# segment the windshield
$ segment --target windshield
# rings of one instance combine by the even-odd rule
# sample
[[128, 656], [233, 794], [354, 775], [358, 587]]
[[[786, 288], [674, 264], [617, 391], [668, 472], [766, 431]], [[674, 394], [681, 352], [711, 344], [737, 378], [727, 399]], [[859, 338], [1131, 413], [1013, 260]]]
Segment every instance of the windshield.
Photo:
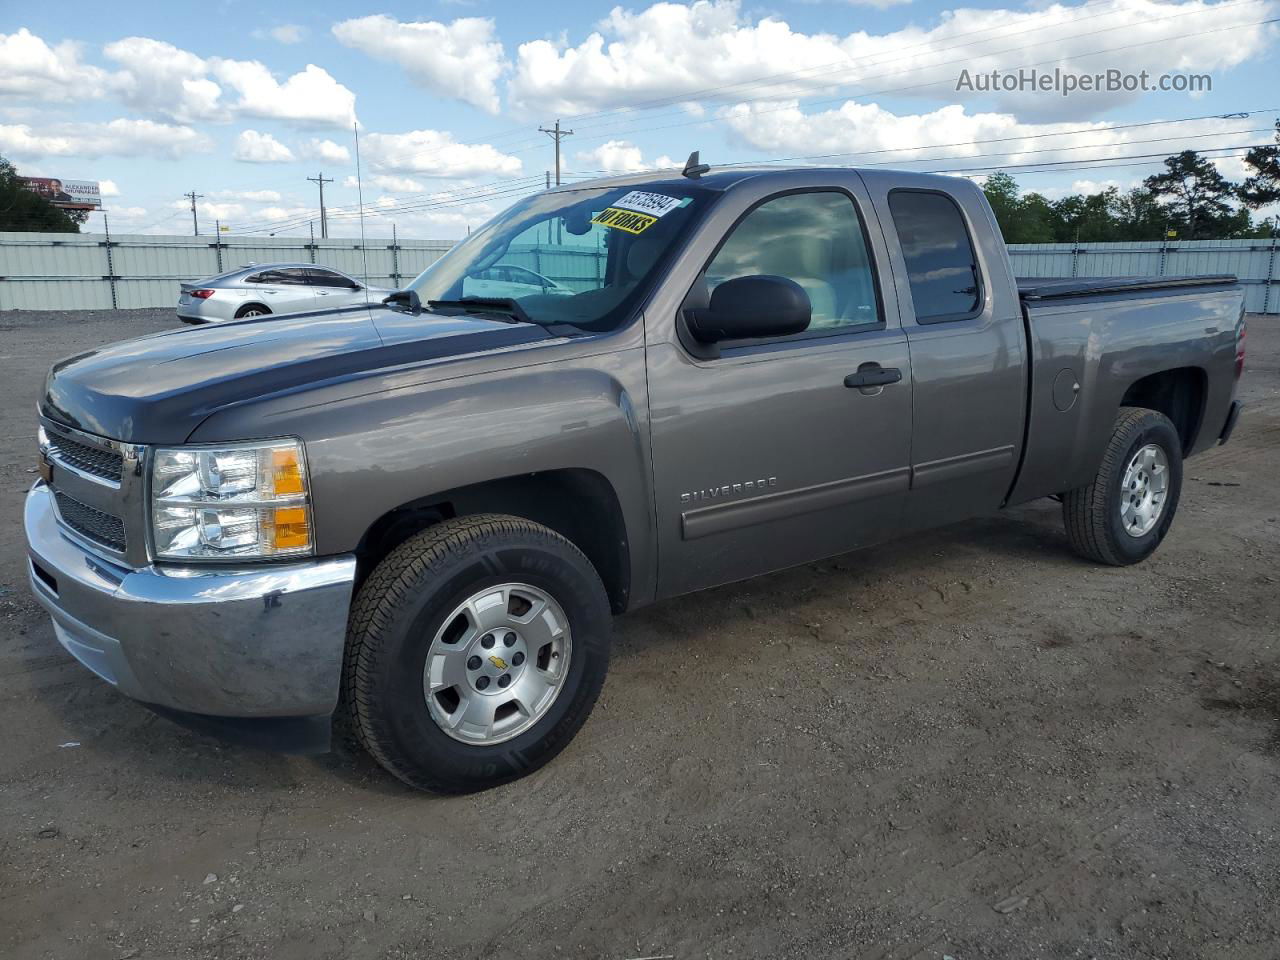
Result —
[[460, 243], [408, 285], [423, 301], [456, 301], [437, 309], [495, 310], [501, 305], [455, 303], [468, 300], [515, 301], [514, 316], [544, 325], [565, 323], [593, 331], [610, 331], [623, 322], [665, 255], [709, 205], [713, 190], [664, 182], [647, 185], [583, 189], [542, 193], [519, 202]]

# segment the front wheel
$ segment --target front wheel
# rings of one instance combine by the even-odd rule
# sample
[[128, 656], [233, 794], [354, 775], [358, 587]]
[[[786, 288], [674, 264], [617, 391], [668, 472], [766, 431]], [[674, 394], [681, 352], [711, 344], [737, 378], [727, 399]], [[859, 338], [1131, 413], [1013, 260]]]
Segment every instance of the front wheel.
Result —
[[360, 743], [390, 772], [413, 787], [443, 793], [469, 792], [494, 786], [534, 771], [562, 750], [586, 720], [602, 687], [609, 659], [611, 616], [608, 598], [594, 567], [572, 543], [545, 527], [513, 516], [479, 515], [444, 522], [419, 533], [391, 552], [363, 583], [351, 612], [344, 676], [344, 701]]
[[1180, 495], [1183, 468], [1181, 440], [1169, 418], [1149, 408], [1121, 408], [1100, 467], [1092, 483], [1063, 494], [1063, 514], [1068, 538], [1074, 550], [1086, 558], [1110, 565], [1130, 565], [1145, 559], [1161, 544], [1173, 521]]

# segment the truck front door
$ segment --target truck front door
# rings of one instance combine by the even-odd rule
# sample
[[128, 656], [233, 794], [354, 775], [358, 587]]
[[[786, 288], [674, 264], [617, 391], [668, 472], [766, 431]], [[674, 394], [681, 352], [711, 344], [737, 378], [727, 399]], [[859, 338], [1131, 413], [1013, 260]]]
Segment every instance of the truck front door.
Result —
[[853, 177], [839, 189], [816, 186], [767, 195], [748, 186], [728, 191], [706, 228], [720, 243], [701, 237], [695, 255], [692, 301], [726, 280], [748, 275], [783, 275], [805, 288], [813, 308], [810, 328], [799, 335], [720, 344], [719, 356], [701, 356], [679, 337], [679, 309], [647, 314], [650, 423], [659, 547], [659, 595], [668, 596], [843, 552], [893, 535], [908, 486], [911, 421], [911, 376], [907, 342], [894, 317], [886, 317], [878, 268], [885, 250], [879, 232], [868, 230], [866, 195]]

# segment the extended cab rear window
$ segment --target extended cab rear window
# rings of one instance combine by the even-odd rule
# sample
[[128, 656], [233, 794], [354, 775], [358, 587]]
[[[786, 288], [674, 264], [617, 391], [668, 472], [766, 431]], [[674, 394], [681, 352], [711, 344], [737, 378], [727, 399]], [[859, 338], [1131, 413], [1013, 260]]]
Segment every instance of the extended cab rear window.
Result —
[[960, 210], [952, 198], [942, 193], [930, 191], [894, 190], [889, 193], [889, 204], [895, 228], [906, 264], [916, 321], [925, 324], [969, 319], [977, 315], [982, 304], [981, 275], [972, 241]]

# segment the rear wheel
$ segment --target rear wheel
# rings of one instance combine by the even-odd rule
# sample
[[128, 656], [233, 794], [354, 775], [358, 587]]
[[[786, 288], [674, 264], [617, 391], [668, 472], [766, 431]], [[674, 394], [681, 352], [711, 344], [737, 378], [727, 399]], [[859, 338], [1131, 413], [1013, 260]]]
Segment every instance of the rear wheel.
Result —
[[1063, 494], [1063, 512], [1067, 535], [1074, 549], [1086, 558], [1111, 565], [1129, 565], [1145, 559], [1159, 546], [1172, 524], [1180, 496], [1182, 477], [1182, 443], [1170, 419], [1153, 409], [1121, 407], [1109, 444], [1095, 478], [1090, 484]]
[[415, 535], [387, 556], [366, 580], [353, 606], [348, 635], [343, 699], [359, 741], [388, 771], [416, 788], [448, 793], [469, 792], [500, 784], [535, 770], [562, 750], [588, 717], [603, 683], [608, 663], [612, 619], [607, 595], [591, 563], [572, 543], [545, 527], [513, 516], [482, 515], [443, 522]]
[[268, 315], [272, 312], [265, 306], [257, 304], [248, 304], [238, 309], [235, 315], [236, 319], [256, 317]]

